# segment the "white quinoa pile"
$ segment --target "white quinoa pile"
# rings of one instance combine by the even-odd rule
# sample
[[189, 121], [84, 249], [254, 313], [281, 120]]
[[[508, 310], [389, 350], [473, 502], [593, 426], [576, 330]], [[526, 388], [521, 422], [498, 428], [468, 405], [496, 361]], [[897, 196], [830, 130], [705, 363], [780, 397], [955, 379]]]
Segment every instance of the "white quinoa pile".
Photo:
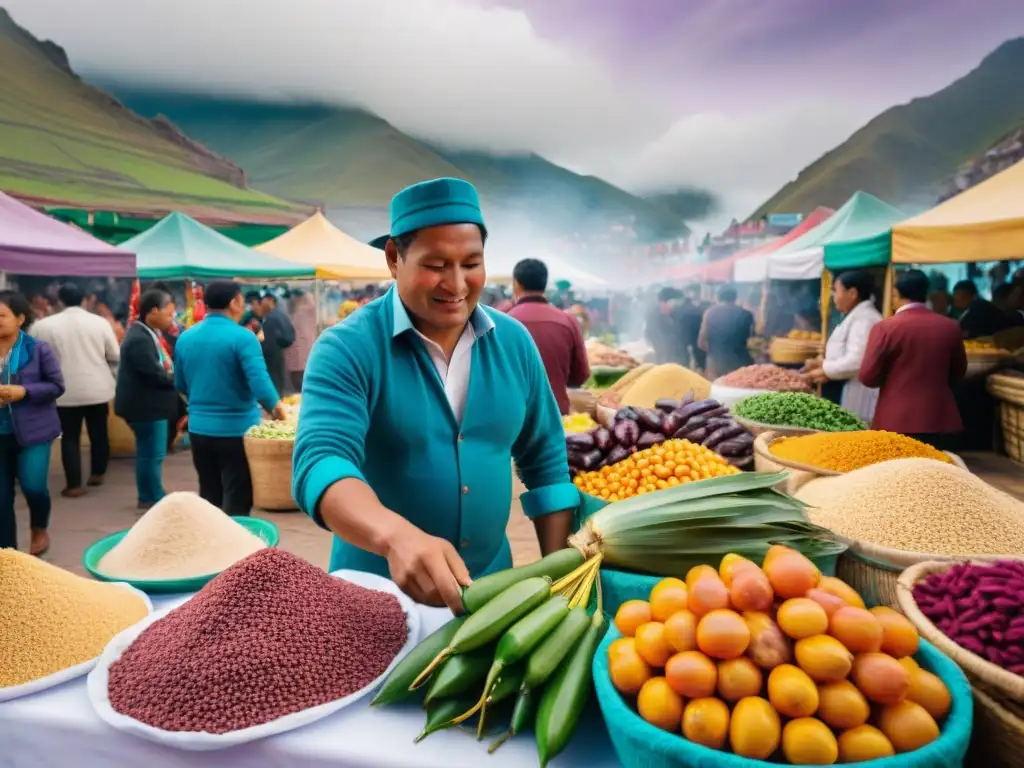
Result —
[[849, 538], [902, 550], [953, 556], [992, 554], [1024, 555], [1024, 504], [959, 467], [930, 459], [908, 458], [877, 463], [840, 476], [818, 478], [806, 483], [795, 496], [812, 507], [806, 511], [813, 522]]
[[119, 543], [99, 561], [98, 570], [105, 575], [113, 578], [137, 580], [165, 580], [189, 578], [219, 573], [251, 554], [265, 547], [265, 543], [219, 509], [192, 492], [175, 492], [166, 496], [143, 515]]

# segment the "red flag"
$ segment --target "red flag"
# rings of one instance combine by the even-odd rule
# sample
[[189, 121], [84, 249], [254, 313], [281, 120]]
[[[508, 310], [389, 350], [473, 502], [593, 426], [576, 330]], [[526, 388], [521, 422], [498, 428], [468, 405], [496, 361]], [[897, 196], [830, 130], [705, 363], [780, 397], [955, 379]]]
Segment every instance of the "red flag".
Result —
[[140, 282], [137, 278], [133, 283], [129, 305], [129, 313], [128, 324], [129, 326], [138, 320], [140, 308]]
[[204, 319], [206, 311], [203, 289], [201, 284], [195, 282], [193, 292], [194, 304], [193, 321], [198, 322]]

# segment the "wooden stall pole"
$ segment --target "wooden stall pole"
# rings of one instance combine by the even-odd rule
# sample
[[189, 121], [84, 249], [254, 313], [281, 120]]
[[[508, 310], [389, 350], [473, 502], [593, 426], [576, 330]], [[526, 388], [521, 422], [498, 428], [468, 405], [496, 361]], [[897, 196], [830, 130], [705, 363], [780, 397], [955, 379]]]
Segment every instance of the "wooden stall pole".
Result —
[[890, 317], [893, 313], [893, 293], [895, 278], [895, 263], [890, 263], [887, 268], [885, 278], [883, 294], [883, 309], [882, 313], [884, 317]]

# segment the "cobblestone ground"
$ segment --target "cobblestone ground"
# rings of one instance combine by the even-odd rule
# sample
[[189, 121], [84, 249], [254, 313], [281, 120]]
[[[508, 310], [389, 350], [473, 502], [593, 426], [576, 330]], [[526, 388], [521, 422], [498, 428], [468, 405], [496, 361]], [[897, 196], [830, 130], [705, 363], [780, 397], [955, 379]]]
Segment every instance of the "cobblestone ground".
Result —
[[[135, 486], [132, 459], [112, 459], [105, 485], [78, 499], [65, 499], [58, 492], [64, 485], [59, 459], [55, 456], [51, 468], [50, 487], [54, 497], [51, 525], [52, 546], [46, 560], [84, 575], [80, 558], [88, 544], [106, 535], [131, 526], [137, 518]], [[324, 568], [328, 565], [331, 537], [302, 513], [269, 513], [257, 510], [253, 514], [275, 521], [281, 532], [280, 546]], [[1024, 501], [1024, 472], [1006, 458], [992, 454], [968, 454], [964, 456], [974, 473]], [[530, 562], [540, 555], [532, 524], [524, 517], [517, 497], [512, 504], [508, 531], [516, 564]], [[164, 482], [167, 490], [198, 490], [190, 455], [183, 451], [168, 457], [164, 467]], [[28, 517], [23, 498], [18, 499], [19, 542], [24, 550], [28, 544]], [[524, 489], [516, 481], [516, 497]], [[88, 457], [82, 458], [87, 468]]]

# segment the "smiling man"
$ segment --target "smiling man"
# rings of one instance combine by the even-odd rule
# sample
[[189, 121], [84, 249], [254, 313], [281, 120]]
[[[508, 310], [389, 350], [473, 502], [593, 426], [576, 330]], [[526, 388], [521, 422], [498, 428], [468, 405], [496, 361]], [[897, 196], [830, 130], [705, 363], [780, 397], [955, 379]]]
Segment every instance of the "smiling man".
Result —
[[388, 292], [325, 332], [315, 344], [307, 365], [294, 459], [294, 497], [306, 512], [336, 535], [330, 569], [348, 568], [388, 575], [417, 601], [461, 609], [460, 589], [476, 577], [511, 565], [511, 551], [505, 534], [512, 494], [510, 463], [513, 459], [528, 490], [521, 498], [525, 513], [534, 521], [543, 553], [564, 547], [579, 494], [570, 481], [560, 415], [539, 354], [527, 330], [513, 319], [478, 304], [486, 279], [484, 252], [486, 231], [475, 187], [463, 180], [444, 178], [413, 185], [397, 194], [391, 202], [391, 233], [384, 251], [395, 283]]

